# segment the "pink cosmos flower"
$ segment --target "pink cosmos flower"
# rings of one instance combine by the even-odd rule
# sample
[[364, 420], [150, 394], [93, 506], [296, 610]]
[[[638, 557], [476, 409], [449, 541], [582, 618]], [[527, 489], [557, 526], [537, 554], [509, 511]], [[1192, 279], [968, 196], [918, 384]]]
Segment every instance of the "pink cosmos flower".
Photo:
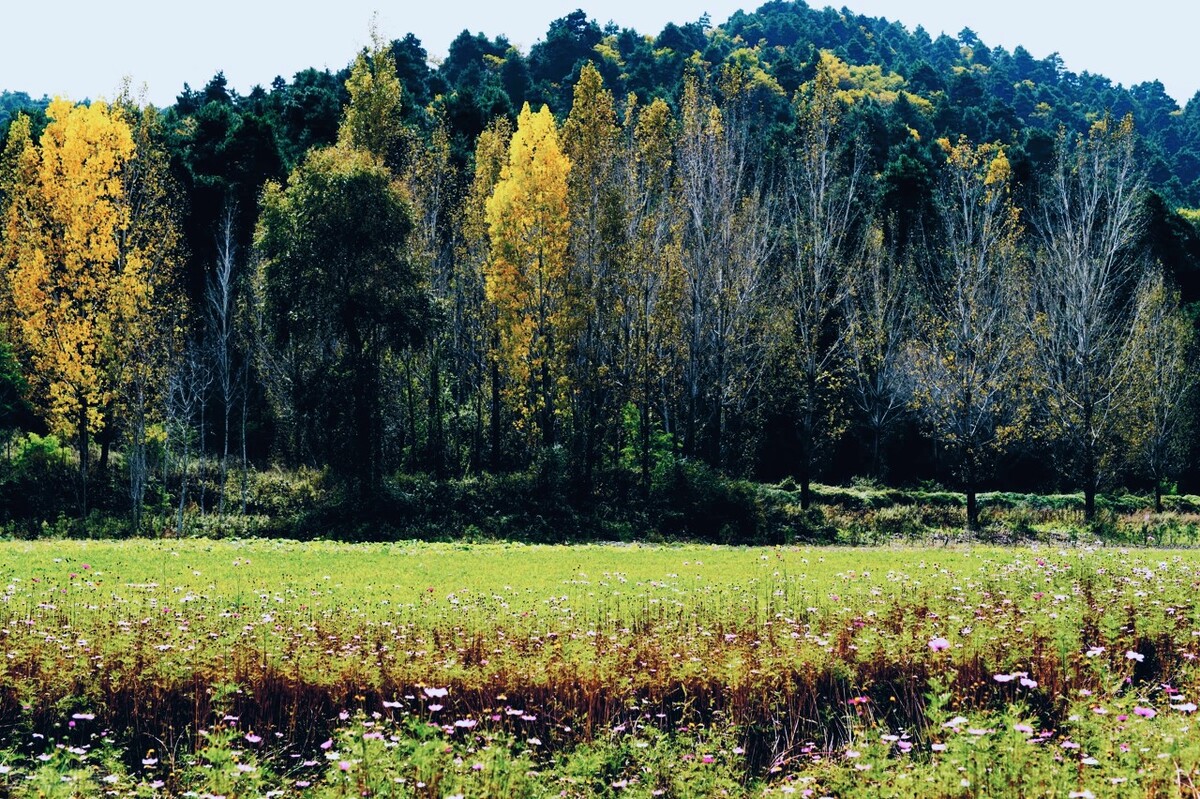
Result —
[[1155, 710], [1149, 707], [1135, 706], [1134, 710], [1134, 714], [1141, 717], [1149, 719], [1154, 718], [1157, 714]]
[[936, 637], [931, 639], [928, 643], [930, 649], [935, 652], [944, 651], [950, 647], [950, 642], [945, 637]]

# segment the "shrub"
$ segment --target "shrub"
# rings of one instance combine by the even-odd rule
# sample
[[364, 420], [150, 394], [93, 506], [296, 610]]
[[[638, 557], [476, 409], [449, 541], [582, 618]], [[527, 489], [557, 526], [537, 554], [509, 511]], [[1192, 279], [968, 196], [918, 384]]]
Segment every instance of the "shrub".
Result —
[[765, 530], [764, 515], [754, 486], [750, 482], [728, 480], [703, 463], [686, 459], [678, 459], [660, 464], [654, 473], [651, 493], [652, 521], [663, 534], [718, 543], [755, 543]]

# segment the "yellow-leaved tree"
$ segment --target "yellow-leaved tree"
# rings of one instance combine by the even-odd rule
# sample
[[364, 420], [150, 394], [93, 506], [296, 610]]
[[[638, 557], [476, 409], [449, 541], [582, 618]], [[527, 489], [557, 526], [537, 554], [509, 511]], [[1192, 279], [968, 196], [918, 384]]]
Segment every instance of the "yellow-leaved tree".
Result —
[[[80, 455], [81, 507], [86, 514], [90, 439], [102, 430], [121, 400], [130, 365], [141, 362], [138, 350], [161, 327], [148, 321], [157, 308], [166, 306], [166, 286], [173, 277], [178, 239], [172, 214], [163, 212], [165, 167], [138, 161], [137, 135], [124, 107], [97, 102], [82, 106], [58, 97], [47, 108], [49, 123], [36, 144], [26, 124], [13, 124], [6, 148], [12, 166], [8, 184], [2, 257], [8, 321], [30, 379], [34, 401], [53, 432], [74, 439]], [[167, 230], [150, 230], [150, 219]]]
[[530, 443], [555, 444], [558, 419], [565, 411], [567, 349], [576, 329], [569, 289], [569, 238], [568, 177], [571, 163], [560, 145], [557, 124], [547, 107], [534, 114], [526, 103], [522, 110], [509, 147], [509, 159], [485, 207], [491, 248], [485, 283], [488, 300], [495, 306], [499, 336], [498, 360], [507, 377], [508, 394]]

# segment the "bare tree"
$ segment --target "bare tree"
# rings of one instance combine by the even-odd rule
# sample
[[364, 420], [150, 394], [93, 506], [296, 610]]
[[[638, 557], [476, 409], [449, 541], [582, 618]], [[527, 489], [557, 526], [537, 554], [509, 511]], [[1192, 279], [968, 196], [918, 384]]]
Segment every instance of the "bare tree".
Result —
[[185, 532], [185, 510], [187, 505], [191, 465], [192, 447], [197, 438], [197, 427], [205, 399], [212, 383], [212, 373], [200, 345], [193, 340], [188, 345], [182, 358], [168, 380], [168, 437], [178, 449], [177, 462], [179, 486], [177, 510], [176, 533], [182, 536]]
[[871, 474], [880, 478], [885, 475], [881, 449], [896, 424], [906, 414], [909, 394], [906, 390], [905, 349], [912, 332], [914, 303], [912, 299], [912, 269], [895, 258], [884, 246], [882, 229], [873, 224], [866, 233], [856, 267], [849, 275], [849, 283], [845, 296], [845, 349], [848, 368], [848, 393], [867, 434], [871, 458]]
[[217, 260], [213, 272], [207, 277], [205, 294], [210, 350], [213, 362], [213, 378], [220, 396], [222, 412], [222, 444], [219, 471], [219, 488], [217, 512], [221, 515], [225, 514], [226, 488], [231, 432], [231, 414], [241, 388], [237, 365], [236, 296], [238, 275], [236, 269], [237, 247], [235, 236], [236, 208], [231, 204], [226, 207], [217, 241]]
[[1120, 410], [1129, 375], [1128, 344], [1133, 311], [1132, 297], [1142, 260], [1132, 246], [1139, 230], [1138, 210], [1143, 181], [1135, 160], [1132, 116], [1119, 122], [1107, 117], [1096, 122], [1086, 136], [1071, 137], [1060, 133], [1055, 167], [1049, 177], [1035, 222], [1039, 245], [1035, 263], [1029, 329], [1037, 357], [1036, 375], [1042, 380], [1049, 425], [1061, 448], [1063, 469], [1083, 485], [1086, 519], [1094, 519], [1096, 494], [1117, 453]]
[[1143, 471], [1154, 483], [1155, 511], [1162, 512], [1163, 484], [1176, 474], [1186, 454], [1185, 444], [1193, 419], [1193, 401], [1198, 378], [1195, 362], [1198, 353], [1194, 327], [1181, 310], [1178, 291], [1168, 284], [1160, 268], [1147, 270], [1138, 288], [1131, 335], [1127, 343], [1127, 359], [1132, 371], [1127, 401], [1123, 403], [1126, 418], [1122, 425], [1133, 465]]
[[967, 497], [967, 525], [971, 530], [978, 526], [977, 486], [993, 455], [1002, 447], [1019, 421], [1019, 395], [1021, 368], [1021, 285], [1017, 272], [1017, 248], [1020, 228], [1009, 190], [1010, 168], [1002, 149], [996, 145], [973, 146], [963, 137], [956, 146], [945, 143], [947, 154], [938, 206], [937, 248], [929, 254], [924, 282], [928, 305], [909, 349], [912, 401], [934, 436], [954, 455], [956, 470]]
[[800, 449], [798, 461], [802, 506], [807, 508], [811, 501], [810, 484], [825, 448], [840, 434], [842, 421], [836, 409], [836, 380], [848, 327], [841, 320], [849, 287], [848, 274], [854, 230], [859, 221], [861, 160], [855, 142], [845, 142], [840, 123], [842, 101], [838, 99], [831, 55], [822, 53], [814, 79], [799, 90], [795, 100], [797, 126], [795, 147], [787, 163], [785, 191], [785, 233], [789, 247], [781, 281], [784, 305], [789, 317], [789, 342], [792, 365], [796, 373], [797, 415]]
[[685, 295], [683, 312], [686, 349], [683, 377], [685, 414], [684, 451], [699, 454], [701, 433], [706, 432], [710, 459], [717, 464], [724, 460], [728, 411], [746, 400], [759, 373], [763, 357], [755, 323], [765, 268], [773, 246], [771, 211], [760, 162], [756, 161], [744, 119], [738, 116], [739, 86], [736, 74], [725, 76], [726, 108], [718, 109], [696, 76], [687, 77], [681, 112], [681, 133], [676, 154], [681, 210], [685, 217], [682, 228]]

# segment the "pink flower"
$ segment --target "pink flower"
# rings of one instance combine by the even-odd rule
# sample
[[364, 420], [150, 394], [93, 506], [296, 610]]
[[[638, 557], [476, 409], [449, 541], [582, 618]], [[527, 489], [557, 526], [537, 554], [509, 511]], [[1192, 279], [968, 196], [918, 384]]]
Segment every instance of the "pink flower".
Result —
[[252, 744], [257, 744], [263, 741], [261, 737], [253, 733], [250, 733], [244, 736], [247, 741]]
[[706, 754], [702, 756], [701, 761], [706, 764], [710, 764], [714, 762], [714, 758], [711, 754]]
[[1157, 714], [1155, 710], [1149, 707], [1135, 706], [1134, 710], [1134, 714], [1141, 717], [1149, 719], [1154, 718]]
[[339, 769], [343, 771], [349, 771], [352, 764], [348, 761], [343, 760], [339, 762]]
[[333, 739], [329, 739], [319, 745], [322, 750], [328, 750], [332, 747], [333, 743]]
[[1037, 687], [1038, 683], [1034, 680], [1027, 677], [1020, 677], [1020, 684], [1024, 687], [1032, 689]]
[[1192, 702], [1186, 702], [1186, 703], [1170, 705], [1172, 708], [1184, 712], [1193, 712], [1197, 709], [1197, 705]]
[[1006, 683], [1011, 682], [1014, 678], [1014, 676], [1010, 674], [995, 674], [993, 679], [997, 682], [1002, 683]]
[[936, 637], [931, 639], [928, 643], [930, 649], [935, 652], [944, 651], [950, 647], [950, 642], [945, 637]]
[[1031, 726], [1023, 723], [1019, 723], [1014, 725], [1014, 730], [1021, 733], [1028, 735], [1033, 735], [1033, 730]]
[[440, 698], [448, 696], [448, 689], [444, 688], [435, 688], [427, 687], [422, 690], [426, 696], [430, 698]]
[[1130, 650], [1126, 652], [1125, 656], [1127, 659], [1136, 661], [1140, 663], [1144, 661], [1144, 655], [1134, 651]]

